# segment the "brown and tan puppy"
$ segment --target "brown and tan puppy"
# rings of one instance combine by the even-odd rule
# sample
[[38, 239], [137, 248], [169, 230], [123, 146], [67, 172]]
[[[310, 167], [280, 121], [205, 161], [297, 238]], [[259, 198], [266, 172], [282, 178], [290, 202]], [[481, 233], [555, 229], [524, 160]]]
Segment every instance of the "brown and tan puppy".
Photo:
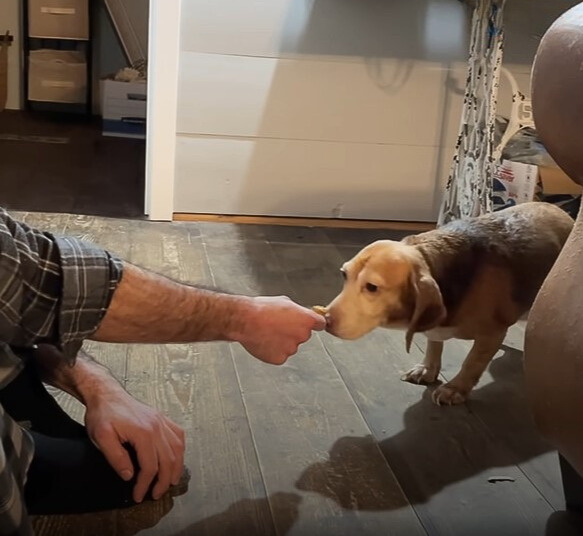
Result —
[[341, 270], [345, 279], [343, 290], [325, 309], [329, 333], [344, 339], [357, 339], [377, 327], [400, 328], [406, 331], [406, 346], [409, 351], [415, 333], [422, 333], [429, 339], [423, 364], [417, 365], [403, 376], [404, 381], [428, 384], [435, 382], [440, 371], [443, 342], [451, 338], [470, 340], [474, 343], [459, 372], [450, 382], [440, 386], [433, 392], [433, 400], [438, 404], [458, 404], [464, 402], [504, 340], [508, 328], [529, 310], [543, 282], [559, 254], [573, 226], [573, 221], [563, 210], [551, 204], [532, 202], [469, 220], [453, 222], [436, 230], [408, 237], [399, 242], [384, 240], [372, 243], [343, 265]]

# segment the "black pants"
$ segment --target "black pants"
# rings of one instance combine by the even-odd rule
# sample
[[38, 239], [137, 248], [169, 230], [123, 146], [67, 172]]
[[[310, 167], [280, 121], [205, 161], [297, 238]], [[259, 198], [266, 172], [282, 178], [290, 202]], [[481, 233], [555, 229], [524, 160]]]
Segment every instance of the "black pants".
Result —
[[[0, 403], [8, 414], [16, 421], [29, 428], [35, 442], [35, 452], [28, 474], [25, 490], [25, 501], [29, 514], [61, 514], [91, 512], [121, 508], [133, 505], [132, 493], [136, 477], [128, 482], [123, 481], [110, 466], [105, 458], [90, 440], [84, 427], [69, 417], [47, 391], [41, 381], [30, 351], [22, 351], [26, 367], [14, 381], [0, 391]], [[134, 451], [127, 448], [136, 468], [133, 474], [137, 475], [139, 469]]]

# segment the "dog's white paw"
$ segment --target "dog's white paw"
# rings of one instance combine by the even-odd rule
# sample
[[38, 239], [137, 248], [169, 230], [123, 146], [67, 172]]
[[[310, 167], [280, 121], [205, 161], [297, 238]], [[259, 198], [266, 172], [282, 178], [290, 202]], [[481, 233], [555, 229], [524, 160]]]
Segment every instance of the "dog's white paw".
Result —
[[403, 375], [401, 376], [401, 380], [407, 382], [417, 384], [431, 384], [436, 382], [438, 374], [438, 371], [429, 369], [425, 365], [421, 364], [417, 364], [411, 369]]
[[468, 390], [461, 389], [455, 385], [449, 384], [444, 384], [436, 388], [432, 395], [432, 399], [434, 403], [440, 406], [443, 405], [456, 405], [463, 404], [467, 399], [469, 394]]

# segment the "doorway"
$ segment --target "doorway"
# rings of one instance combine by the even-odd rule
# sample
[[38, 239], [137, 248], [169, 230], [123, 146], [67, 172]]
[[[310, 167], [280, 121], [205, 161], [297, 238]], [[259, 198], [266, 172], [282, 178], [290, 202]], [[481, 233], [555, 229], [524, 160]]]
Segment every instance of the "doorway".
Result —
[[8, 45], [5, 101], [0, 106], [0, 205], [15, 210], [70, 213], [132, 218], [145, 216], [147, 89], [148, 25], [149, 11], [148, 0], [62, 0], [50, 2], [3, 0], [0, 9], [0, 33]]

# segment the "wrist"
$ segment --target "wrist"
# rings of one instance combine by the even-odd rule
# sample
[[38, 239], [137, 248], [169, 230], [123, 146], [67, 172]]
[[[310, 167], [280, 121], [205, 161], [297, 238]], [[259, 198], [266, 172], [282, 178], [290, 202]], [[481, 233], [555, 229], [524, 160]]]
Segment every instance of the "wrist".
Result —
[[82, 359], [78, 359], [74, 367], [80, 367], [75, 376], [75, 391], [74, 396], [87, 407], [99, 400], [107, 396], [121, 392], [125, 392], [121, 385], [109, 372], [105, 367], [93, 361], [86, 361]]
[[235, 301], [229, 305], [232, 309], [229, 315], [230, 321], [226, 323], [224, 336], [225, 340], [233, 342], [243, 343], [253, 331], [256, 324], [256, 320], [258, 313], [259, 307], [256, 299], [252, 297], [240, 296], [235, 297], [230, 297]]

